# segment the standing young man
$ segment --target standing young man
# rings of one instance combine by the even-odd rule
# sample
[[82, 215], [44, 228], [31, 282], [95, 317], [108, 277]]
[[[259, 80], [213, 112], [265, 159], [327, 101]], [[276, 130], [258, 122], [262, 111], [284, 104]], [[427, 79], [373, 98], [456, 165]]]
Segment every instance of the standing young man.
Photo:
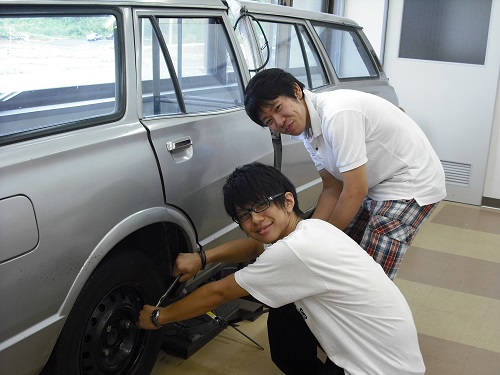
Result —
[[[224, 303], [250, 294], [263, 303], [272, 307], [293, 303], [329, 358], [321, 374], [374, 374], [389, 375], [424, 374], [425, 370], [411, 313], [404, 297], [378, 264], [357, 244], [340, 230], [322, 220], [302, 220], [294, 186], [282, 173], [272, 167], [254, 163], [236, 169], [228, 179], [223, 190], [226, 211], [252, 240], [232, 241], [206, 252], [206, 262], [219, 261], [239, 262], [257, 258], [255, 262], [221, 280], [205, 285], [183, 299], [162, 309], [146, 305], [140, 313], [139, 326], [145, 329], [156, 329], [167, 323], [191, 318], [211, 310]], [[192, 277], [200, 268], [202, 260], [197, 254], [183, 254], [173, 274], [184, 273], [183, 280]], [[313, 374], [316, 369], [306, 368], [302, 374]]]
[[328, 221], [351, 236], [382, 266], [392, 280], [396, 275], [402, 258], [421, 225], [437, 204], [446, 196], [444, 171], [440, 161], [424, 133], [412, 119], [392, 103], [375, 95], [353, 90], [338, 90], [316, 94], [304, 89], [304, 85], [292, 75], [280, 69], [275, 68], [261, 71], [250, 80], [245, 93], [245, 108], [250, 118], [258, 124], [281, 134], [286, 134], [302, 139], [315, 164], [324, 184], [313, 217]]
[[[395, 277], [402, 259], [422, 224], [436, 206], [446, 196], [444, 171], [439, 159], [425, 135], [415, 122], [400, 109], [384, 99], [367, 93], [351, 90], [338, 90], [316, 94], [304, 89], [304, 85], [288, 72], [275, 68], [261, 71], [251, 79], [246, 89], [245, 108], [250, 118], [260, 126], [268, 127], [275, 132], [286, 134], [302, 139], [315, 164], [323, 183], [323, 187], [313, 217], [326, 220], [349, 235], [381, 265], [391, 280]], [[280, 368], [296, 368], [305, 363], [314, 364], [316, 360], [311, 344], [310, 333], [303, 327], [301, 336], [284, 329], [292, 319], [298, 321], [293, 305], [271, 310], [268, 320], [268, 334], [271, 347], [276, 348], [273, 360]], [[286, 350], [278, 350], [292, 342], [302, 346], [300, 359], [289, 355]]]

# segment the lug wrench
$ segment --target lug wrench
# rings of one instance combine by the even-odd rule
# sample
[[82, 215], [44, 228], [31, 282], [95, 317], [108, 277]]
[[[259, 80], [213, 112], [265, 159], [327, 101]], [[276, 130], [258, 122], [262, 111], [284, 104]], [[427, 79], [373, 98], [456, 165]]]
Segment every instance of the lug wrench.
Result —
[[[157, 303], [155, 307], [160, 307], [160, 305], [165, 299], [168, 295], [173, 289], [178, 282], [182, 274], [179, 274], [168, 288], [166, 292], [161, 296]], [[138, 328], [137, 324], [134, 322], [126, 321], [126, 324], [131, 327]]]
[[161, 296], [156, 305], [156, 307], [160, 307], [160, 305], [165, 299], [172, 290], [175, 287], [179, 280], [182, 275], [183, 274], [179, 274], [172, 283], [164, 294]]

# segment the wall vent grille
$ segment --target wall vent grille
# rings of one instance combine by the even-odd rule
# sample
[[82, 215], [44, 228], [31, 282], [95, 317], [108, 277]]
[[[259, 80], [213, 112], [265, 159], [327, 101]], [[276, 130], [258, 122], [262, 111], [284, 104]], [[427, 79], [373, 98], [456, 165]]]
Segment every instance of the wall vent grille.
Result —
[[446, 182], [449, 183], [466, 187], [468, 187], [470, 182], [471, 174], [471, 170], [472, 166], [469, 164], [461, 163], [446, 161], [441, 161], [444, 169]]

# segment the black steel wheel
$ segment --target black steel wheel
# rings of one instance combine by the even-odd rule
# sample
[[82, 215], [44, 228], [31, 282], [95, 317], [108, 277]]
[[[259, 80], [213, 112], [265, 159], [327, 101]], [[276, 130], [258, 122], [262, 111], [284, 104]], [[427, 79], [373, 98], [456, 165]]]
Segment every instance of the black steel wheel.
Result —
[[127, 252], [108, 259], [95, 270], [83, 288], [64, 326], [48, 365], [48, 374], [102, 375], [145, 375], [150, 373], [155, 363], [161, 344], [161, 331], [146, 331], [138, 329], [135, 324], [140, 310], [145, 303], [154, 304], [164, 290], [162, 280], [170, 275], [161, 275], [155, 264], [144, 255], [138, 252]]

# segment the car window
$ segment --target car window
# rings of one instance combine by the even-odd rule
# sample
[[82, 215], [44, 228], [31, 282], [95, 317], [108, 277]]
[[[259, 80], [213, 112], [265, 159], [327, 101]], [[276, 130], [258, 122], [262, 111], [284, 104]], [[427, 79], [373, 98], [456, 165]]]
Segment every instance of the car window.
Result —
[[[307, 31], [303, 25], [260, 21], [263, 30], [267, 38], [269, 49], [265, 48], [260, 48], [262, 54], [267, 54], [269, 50], [269, 60], [265, 68], [277, 67], [292, 73], [295, 77], [305, 84], [307, 88], [316, 88], [328, 84], [328, 80], [317, 51]], [[261, 39], [261, 46], [266, 43]], [[255, 30], [260, 30], [260, 28], [255, 28]], [[259, 38], [263, 39], [262, 34]]]
[[143, 117], [180, 113], [194, 113], [226, 109], [241, 106], [243, 94], [241, 80], [235, 66], [235, 58], [221, 20], [214, 18], [182, 18], [160, 17], [155, 18], [143, 17], [141, 21], [142, 28], [141, 63]]
[[117, 15], [112, 13], [72, 15], [68, 16], [57, 14], [51, 15], [47, 12], [44, 16], [16, 15], [0, 17], [0, 54], [2, 61], [0, 68], [0, 141], [50, 131], [72, 128], [81, 124], [98, 123], [102, 118], [115, 115], [119, 112], [120, 92], [119, 82], [120, 68], [116, 37]]
[[330, 58], [339, 79], [377, 77], [378, 73], [361, 39], [354, 29], [344, 29], [337, 25], [313, 22], [313, 25], [324, 47]]

